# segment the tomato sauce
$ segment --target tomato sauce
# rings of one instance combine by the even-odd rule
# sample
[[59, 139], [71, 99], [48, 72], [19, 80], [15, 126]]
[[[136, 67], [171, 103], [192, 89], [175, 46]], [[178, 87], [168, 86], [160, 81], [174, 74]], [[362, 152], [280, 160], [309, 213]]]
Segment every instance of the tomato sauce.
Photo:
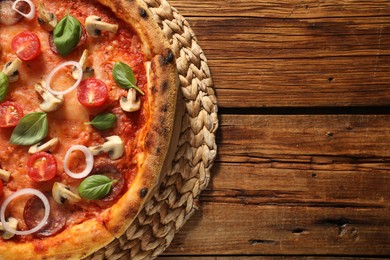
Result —
[[[41, 99], [34, 89], [34, 85], [47, 77], [50, 72], [62, 62], [71, 60], [78, 61], [85, 48], [89, 50], [88, 64], [94, 68], [94, 77], [102, 81], [107, 85], [109, 92], [109, 101], [100, 108], [87, 108], [78, 102], [76, 90], [64, 96], [65, 102], [59, 110], [48, 113], [49, 129], [48, 135], [45, 141], [58, 136], [60, 142], [52, 153], [56, 160], [58, 168], [57, 175], [54, 180], [38, 184], [29, 178], [27, 163], [30, 155], [26, 146], [11, 145], [9, 141], [13, 128], [0, 128], [0, 168], [7, 171], [11, 172], [11, 178], [9, 182], [4, 182], [4, 190], [0, 198], [0, 205], [7, 196], [19, 189], [30, 187], [39, 189], [44, 192], [50, 192], [54, 181], [60, 181], [65, 184], [76, 188], [81, 181], [70, 177], [64, 173], [64, 155], [71, 145], [80, 144], [86, 146], [102, 144], [105, 137], [112, 135], [119, 135], [125, 145], [125, 154], [121, 159], [111, 162], [107, 155], [100, 155], [95, 157], [95, 165], [110, 163], [114, 164], [125, 174], [126, 186], [129, 187], [137, 171], [136, 164], [132, 159], [137, 152], [137, 136], [141, 131], [148, 119], [149, 113], [149, 108], [145, 101], [148, 97], [147, 80], [144, 62], [146, 61], [141, 49], [141, 41], [132, 28], [116, 18], [110, 10], [87, 0], [77, 0], [73, 1], [44, 1], [47, 10], [56, 14], [58, 21], [68, 13], [76, 18], [84, 25], [86, 17], [90, 15], [100, 16], [104, 22], [119, 24], [119, 28], [116, 34], [103, 32], [99, 38], [88, 37], [85, 43], [64, 58], [52, 52], [49, 42], [49, 33], [39, 26], [36, 18], [32, 21], [23, 20], [16, 24], [10, 26], [0, 25], [0, 42], [1, 46], [0, 63], [0, 69], [8, 62], [16, 58], [15, 52], [12, 48], [11, 43], [14, 36], [24, 31], [33, 31], [40, 40], [41, 53], [35, 58], [24, 62], [19, 70], [19, 80], [9, 84], [8, 93], [4, 101], [13, 101], [20, 105], [24, 114], [40, 111], [39, 106]], [[112, 68], [116, 61], [124, 62], [132, 68], [137, 80], [137, 86], [146, 94], [141, 97], [141, 110], [129, 114], [120, 108], [118, 100], [128, 92], [118, 87], [112, 78]], [[67, 221], [67, 226], [73, 225], [93, 216], [97, 218], [105, 208], [100, 206], [86, 204], [81, 207], [71, 207], [72, 214]], [[106, 131], [99, 131], [84, 123], [90, 121], [93, 116], [102, 111], [116, 114], [117, 122], [114, 128]], [[23, 217], [23, 207], [27, 200], [20, 200], [11, 204], [7, 210], [7, 214], [11, 215], [19, 220], [19, 228], [25, 228]], [[74, 81], [68, 68], [57, 81], [64, 85], [72, 85]], [[14, 236], [15, 241], [24, 241], [33, 237], [22, 237]], [[33, 0], [34, 5], [38, 6], [39, 0]]]

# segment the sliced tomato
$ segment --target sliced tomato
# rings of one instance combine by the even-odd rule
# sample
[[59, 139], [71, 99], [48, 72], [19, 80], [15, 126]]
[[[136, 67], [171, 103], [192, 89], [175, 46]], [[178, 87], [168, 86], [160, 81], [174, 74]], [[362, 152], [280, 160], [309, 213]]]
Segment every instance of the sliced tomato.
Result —
[[78, 99], [80, 103], [87, 107], [98, 107], [105, 103], [108, 99], [108, 88], [106, 84], [102, 81], [95, 78], [90, 78], [83, 80], [78, 87], [77, 93]]
[[[52, 236], [60, 232], [64, 229], [66, 223], [67, 217], [66, 209], [61, 205], [55, 202], [53, 198], [49, 195], [47, 195], [49, 201], [50, 207], [50, 214], [48, 219], [45, 225], [39, 230], [32, 235], [39, 238]], [[44, 216], [44, 205], [42, 201], [37, 197], [33, 195], [27, 202], [24, 208], [23, 217], [28, 229], [32, 229], [38, 225]]]
[[41, 50], [41, 46], [40, 41], [37, 35], [34, 33], [30, 31], [23, 31], [15, 36], [12, 40], [11, 45], [12, 49], [16, 52], [16, 54], [20, 59], [24, 61], [28, 61], [33, 59], [35, 58], [40, 54]]
[[3, 128], [13, 127], [17, 125], [19, 121], [23, 116], [23, 111], [21, 107], [16, 103], [11, 101], [6, 101], [0, 105], [0, 127]]
[[1, 179], [0, 182], [0, 197], [3, 191], [3, 183]]
[[50, 180], [54, 178], [57, 172], [57, 164], [56, 160], [54, 156], [46, 152], [39, 152], [32, 155], [31, 156], [27, 162], [28, 172], [29, 177], [34, 181], [39, 182], [46, 181]]

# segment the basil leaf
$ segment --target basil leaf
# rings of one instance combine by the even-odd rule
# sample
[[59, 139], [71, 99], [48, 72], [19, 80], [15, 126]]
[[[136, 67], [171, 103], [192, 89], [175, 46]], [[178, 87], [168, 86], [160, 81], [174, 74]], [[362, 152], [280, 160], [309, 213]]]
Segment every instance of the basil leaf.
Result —
[[79, 42], [82, 35], [82, 27], [80, 23], [77, 19], [72, 16], [68, 14], [63, 18], [59, 22], [55, 27], [53, 31], [53, 36], [54, 44], [59, 53], [63, 56], [67, 55], [76, 47]]
[[20, 120], [18, 124], [15, 128], [11, 136], [10, 141], [11, 144], [22, 145], [32, 145], [37, 143], [46, 137], [48, 132], [48, 122], [46, 113], [42, 112], [31, 113], [26, 115]]
[[107, 130], [111, 128], [115, 125], [117, 119], [114, 113], [108, 113], [106, 114], [100, 114], [95, 117], [91, 122], [86, 123], [86, 124], [90, 124], [95, 128], [101, 130]]
[[6, 95], [8, 90], [8, 86], [9, 82], [8, 77], [4, 72], [0, 72], [0, 102], [3, 101]]
[[144, 92], [137, 87], [136, 84], [136, 80], [133, 71], [130, 66], [122, 62], [116, 62], [114, 65], [112, 73], [115, 81], [118, 86], [124, 89], [127, 89], [134, 88], [144, 96]]
[[94, 200], [102, 199], [103, 198], [110, 192], [113, 181], [109, 177], [102, 175], [91, 175], [85, 179], [81, 182], [79, 188], [78, 186], [78, 191], [80, 196], [85, 199]]

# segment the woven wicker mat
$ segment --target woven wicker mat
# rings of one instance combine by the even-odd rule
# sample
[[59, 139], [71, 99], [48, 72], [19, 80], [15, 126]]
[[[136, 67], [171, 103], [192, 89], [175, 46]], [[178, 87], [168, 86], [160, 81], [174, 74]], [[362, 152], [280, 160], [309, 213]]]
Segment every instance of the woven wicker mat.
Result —
[[197, 199], [201, 191], [206, 188], [210, 177], [210, 169], [213, 164], [216, 154], [215, 132], [218, 126], [217, 111], [217, 102], [209, 69], [205, 55], [200, 47], [194, 34], [186, 20], [165, 0], [143, 0], [146, 4], [168, 39], [177, 58], [177, 66], [185, 108], [180, 135], [175, 157], [171, 168], [167, 173], [160, 186], [158, 191], [145, 206], [136, 219], [123, 236], [113, 242], [106, 247], [94, 253], [89, 259], [153, 259], [163, 252], [169, 245], [177, 232], [191, 216], [197, 208]]

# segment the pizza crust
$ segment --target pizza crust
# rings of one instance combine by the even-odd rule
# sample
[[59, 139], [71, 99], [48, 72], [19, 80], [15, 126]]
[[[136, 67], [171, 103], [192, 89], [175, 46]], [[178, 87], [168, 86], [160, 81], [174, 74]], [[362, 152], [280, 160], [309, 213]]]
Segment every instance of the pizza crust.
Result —
[[[140, 136], [138, 143], [139, 147], [146, 153], [138, 156], [137, 160], [139, 163], [139, 171], [129, 190], [123, 195], [119, 201], [104, 214], [104, 220], [106, 228], [116, 237], [121, 236], [132, 222], [145, 202], [150, 192], [158, 182], [168, 150], [172, 135], [175, 115], [178, 85], [177, 73], [174, 55], [167, 40], [162, 34], [160, 29], [143, 3], [136, 1], [120, 0], [116, 1], [98, 0], [101, 3], [107, 6], [123, 20], [130, 23], [141, 38], [143, 43], [148, 45], [143, 47], [148, 49], [147, 53], [150, 55], [150, 66], [148, 78], [150, 118], [150, 124], [147, 128], [147, 132]], [[136, 18], [125, 10], [138, 10]]]
[[23, 259], [35, 259], [39, 258], [50, 259], [79, 259], [87, 256], [108, 244], [123, 234], [133, 221], [149, 197], [153, 195], [154, 189], [158, 183], [168, 154], [173, 154], [169, 150], [175, 123], [175, 116], [178, 86], [178, 79], [174, 55], [167, 40], [163, 35], [157, 24], [153, 19], [152, 15], [143, 2], [136, 0], [96, 0], [102, 4], [108, 7], [122, 20], [131, 25], [141, 39], [143, 51], [150, 63], [150, 72], [148, 85], [149, 93], [148, 101], [150, 110], [150, 118], [143, 134], [139, 135], [138, 146], [144, 152], [136, 158], [140, 169], [129, 190], [110, 208], [103, 212], [100, 220], [89, 220], [69, 228], [57, 235], [43, 239], [35, 239], [26, 243], [6, 241], [2, 243], [0, 240], [0, 259], [16, 259], [23, 254]]
[[[163, 55], [170, 55], [170, 50], [168, 50], [162, 55], [157, 55], [151, 60], [149, 92], [153, 93], [148, 100], [151, 111], [151, 117], [150, 124], [145, 134], [140, 136], [138, 143], [140, 147], [145, 153], [138, 155], [139, 171], [129, 190], [105, 215], [105, 224], [108, 230], [117, 237], [123, 234], [136, 216], [144, 203], [159, 180], [168, 151], [174, 126], [175, 109], [176, 107], [177, 88], [174, 88], [176, 80], [174, 67], [170, 64], [163, 61], [167, 58]], [[122, 206], [127, 204], [127, 207]]]
[[[143, 44], [143, 51], [147, 58], [150, 59], [157, 55], [161, 55], [165, 50], [171, 48], [166, 38], [162, 33], [161, 30], [152, 16], [150, 12], [145, 3], [138, 0], [95, 0], [108, 7], [115, 13], [117, 17], [126, 22], [133, 27], [140, 37]], [[129, 12], [129, 10], [133, 10], [133, 12]]]
[[114, 238], [110, 232], [104, 227], [104, 225], [96, 220], [89, 220], [79, 225], [74, 226], [55, 236], [47, 239], [37, 239], [31, 242], [25, 243], [14, 242], [0, 243], [0, 259], [9, 260], [22, 258], [26, 260], [33, 259], [80, 259], [85, 257], [111, 242]]

